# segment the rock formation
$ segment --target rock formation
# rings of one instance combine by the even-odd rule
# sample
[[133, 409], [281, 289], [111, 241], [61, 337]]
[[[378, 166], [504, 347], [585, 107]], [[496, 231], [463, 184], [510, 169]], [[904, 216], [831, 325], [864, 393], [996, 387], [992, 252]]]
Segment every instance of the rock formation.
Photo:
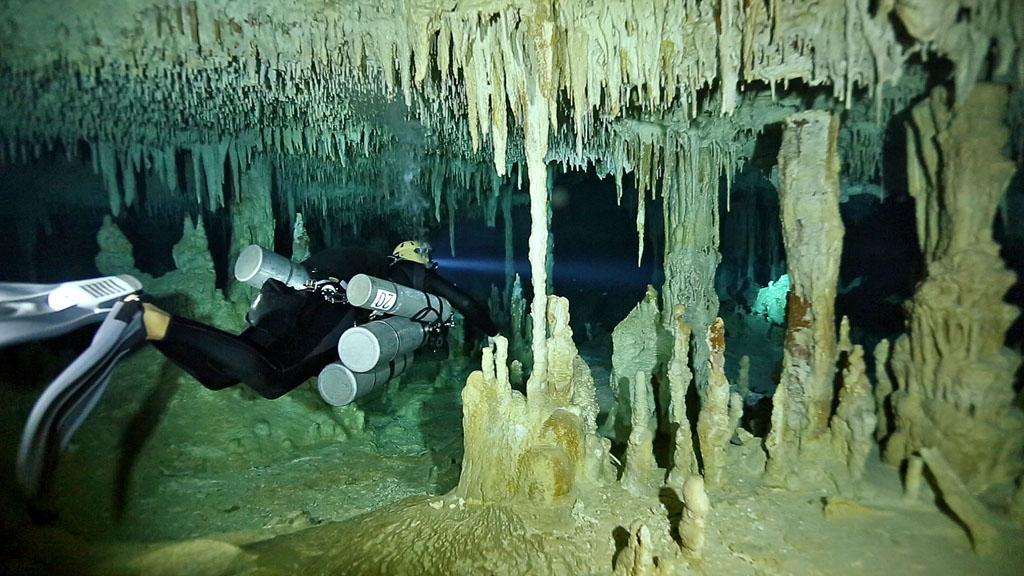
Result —
[[876, 406], [870, 382], [867, 377], [863, 358], [863, 348], [856, 344], [846, 358], [846, 364], [841, 373], [842, 386], [838, 395], [838, 405], [830, 423], [834, 452], [846, 455], [846, 465], [850, 480], [855, 483], [859, 482], [864, 474], [867, 458], [874, 444], [874, 436], [877, 423]]
[[[616, 403], [603, 427], [616, 441], [624, 441], [631, 430], [630, 424], [633, 418], [632, 399], [633, 382], [637, 373], [642, 372], [649, 376], [653, 375], [658, 364], [658, 347], [660, 328], [660, 314], [657, 301], [657, 292], [649, 286], [645, 297], [612, 331], [613, 352], [612, 357], [611, 389], [615, 396]], [[649, 414], [649, 419], [654, 416], [655, 399], [652, 390], [643, 401]], [[644, 389], [650, 389], [649, 383]]]
[[908, 186], [917, 203], [917, 230], [927, 266], [927, 275], [908, 304], [909, 332], [895, 341], [891, 361], [896, 390], [890, 396], [896, 424], [886, 446], [886, 459], [895, 466], [921, 447], [933, 447], [946, 459], [972, 493], [979, 492], [997, 483], [1013, 481], [1024, 469], [1024, 413], [1014, 405], [1014, 375], [1021, 363], [1021, 355], [1004, 347], [1004, 336], [1019, 311], [1002, 300], [1015, 279], [1014, 273], [1005, 269], [990, 231], [996, 209], [1014, 171], [1014, 164], [1000, 155], [1008, 134], [1002, 123], [1007, 97], [1005, 86], [981, 84], [959, 104], [951, 107], [948, 92], [940, 87], [914, 108], [908, 127]]
[[667, 376], [670, 392], [669, 420], [673, 443], [672, 466], [667, 479], [667, 485], [680, 488], [687, 477], [698, 473], [698, 468], [690, 422], [687, 415], [686, 399], [693, 377], [688, 365], [689, 359], [689, 342], [691, 331], [684, 319], [684, 307], [680, 305], [673, 310], [673, 353], [668, 365]]
[[607, 442], [596, 435], [596, 403], [589, 369], [576, 352], [568, 325], [568, 310], [565, 300], [553, 296], [548, 299], [553, 334], [545, 342], [549, 355], [547, 387], [531, 389], [526, 397], [512, 389], [509, 381], [507, 340], [500, 336], [496, 338], [496, 349], [483, 349], [482, 370], [472, 373], [463, 391], [465, 450], [462, 475], [455, 493], [469, 502], [486, 503], [509, 501], [524, 497], [542, 503], [565, 500], [577, 482], [596, 481], [609, 465]]
[[638, 370], [630, 390], [632, 412], [631, 429], [627, 442], [625, 456], [624, 469], [621, 481], [623, 486], [636, 495], [643, 495], [648, 490], [655, 467], [653, 449], [653, 431], [649, 428], [650, 410], [648, 406], [649, 391], [649, 375]]
[[839, 214], [839, 158], [835, 143], [839, 120], [833, 115], [819, 110], [794, 114], [786, 121], [779, 157], [781, 214], [791, 287], [786, 312], [787, 323], [782, 374], [773, 402], [772, 427], [766, 442], [769, 454], [768, 473], [779, 481], [798, 474], [804, 464], [822, 456], [814, 453], [827, 438], [837, 356], [837, 341], [834, 323], [834, 304], [844, 229]]
[[683, 514], [679, 527], [680, 536], [685, 554], [692, 558], [699, 558], [702, 553], [706, 539], [705, 531], [706, 525], [706, 518], [710, 510], [710, 502], [704, 488], [704, 483], [700, 476], [691, 476], [686, 479], [682, 489], [684, 507]]
[[724, 322], [718, 317], [707, 332], [707, 342], [710, 353], [708, 374], [709, 378], [704, 394], [697, 426], [704, 481], [708, 488], [718, 488], [722, 483], [722, 475], [725, 465], [725, 454], [726, 448], [736, 429], [738, 421], [730, 411], [730, 388], [724, 372], [725, 334]]

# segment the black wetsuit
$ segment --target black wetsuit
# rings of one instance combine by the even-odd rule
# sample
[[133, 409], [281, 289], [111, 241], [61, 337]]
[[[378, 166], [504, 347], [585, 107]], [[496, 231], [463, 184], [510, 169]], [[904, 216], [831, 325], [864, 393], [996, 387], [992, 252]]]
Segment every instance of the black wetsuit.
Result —
[[[291, 289], [271, 279], [261, 289], [260, 298], [274, 301], [260, 304], [270, 310], [237, 336], [198, 322], [172, 315], [165, 338], [153, 343], [164, 355], [210, 389], [218, 390], [243, 382], [268, 399], [278, 398], [317, 374], [327, 365], [338, 360], [337, 343], [343, 331], [367, 320], [369, 312], [346, 304], [332, 303], [312, 291]], [[495, 335], [497, 330], [486, 309], [467, 294], [422, 264], [404, 260], [395, 261], [379, 253], [357, 248], [335, 248], [322, 251], [302, 263], [315, 281], [331, 277], [347, 280], [360, 273], [386, 279], [446, 298], [471, 323], [489, 335]]]

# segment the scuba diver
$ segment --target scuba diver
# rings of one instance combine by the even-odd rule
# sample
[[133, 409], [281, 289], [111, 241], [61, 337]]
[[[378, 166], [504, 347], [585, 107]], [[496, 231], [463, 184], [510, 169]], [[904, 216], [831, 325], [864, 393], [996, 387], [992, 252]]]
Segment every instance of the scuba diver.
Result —
[[[300, 263], [310, 277], [297, 289], [278, 279], [265, 279], [254, 304], [247, 315], [248, 328], [237, 336], [191, 320], [169, 315], [151, 304], [143, 304], [147, 337], [163, 354], [209, 389], [218, 390], [243, 382], [267, 399], [278, 398], [312, 377], [338, 358], [339, 341], [345, 331], [368, 320], [370, 311], [334, 300], [343, 288], [341, 279], [351, 279], [360, 273], [375, 278], [386, 278], [398, 284], [441, 297], [461, 312], [468, 321], [489, 336], [498, 334], [487, 309], [436, 272], [436, 266], [429, 258], [429, 247], [424, 243], [406, 241], [398, 245], [390, 257], [360, 248], [334, 248], [325, 250]], [[236, 276], [247, 263], [243, 252], [236, 266]], [[264, 252], [252, 258], [265, 258], [274, 254]]]
[[444, 341], [454, 308], [489, 337], [498, 333], [486, 307], [437, 273], [426, 243], [406, 241], [399, 244], [390, 256], [357, 247], [329, 248], [298, 264], [253, 244], [242, 252], [235, 264], [235, 278], [260, 289], [245, 319], [249, 326], [238, 335], [165, 312], [140, 296], [141, 284], [130, 276], [117, 276], [52, 285], [0, 283], [0, 347], [61, 334], [92, 322], [103, 321], [90, 346], [46, 388], [31, 412], [21, 439], [17, 462], [18, 481], [27, 495], [36, 495], [47, 463], [52, 463], [99, 400], [119, 359], [147, 340], [173, 362], [210, 390], [220, 390], [243, 382], [266, 399], [278, 398], [319, 374], [316, 388], [326, 403], [343, 407], [401, 372], [411, 360], [412, 352], [425, 345], [437, 348]]

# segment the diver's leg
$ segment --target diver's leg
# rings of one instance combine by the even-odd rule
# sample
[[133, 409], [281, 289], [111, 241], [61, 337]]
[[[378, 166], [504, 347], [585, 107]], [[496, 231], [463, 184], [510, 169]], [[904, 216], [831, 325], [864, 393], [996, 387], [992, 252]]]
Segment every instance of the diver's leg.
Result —
[[204, 324], [174, 316], [170, 320], [162, 340], [156, 340], [152, 343], [171, 360], [198, 379], [205, 386], [212, 389], [222, 388], [226, 382], [244, 382], [265, 398], [272, 399], [281, 396], [316, 374], [320, 368], [330, 362], [332, 353], [336, 355], [336, 351], [326, 350], [288, 366], [283, 366], [247, 340]]
[[198, 381], [205, 387], [211, 390], [221, 390], [239, 383], [239, 379], [225, 372], [224, 367], [214, 363], [203, 354], [197, 354], [195, 346], [163, 341], [153, 341], [152, 344], [170, 361]]
[[164, 339], [170, 320], [170, 315], [166, 312], [150, 303], [143, 303], [144, 312], [143, 319], [146, 331], [146, 336], [148, 340], [154, 340], [158, 341]]

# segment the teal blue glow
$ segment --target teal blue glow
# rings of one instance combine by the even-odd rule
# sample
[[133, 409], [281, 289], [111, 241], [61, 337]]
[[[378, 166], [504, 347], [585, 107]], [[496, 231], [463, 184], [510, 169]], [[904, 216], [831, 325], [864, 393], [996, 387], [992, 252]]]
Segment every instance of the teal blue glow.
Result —
[[789, 275], [784, 273], [778, 280], [769, 282], [768, 286], [759, 290], [754, 305], [754, 311], [765, 316], [771, 321], [778, 324], [784, 323], [787, 298], [790, 286]]

